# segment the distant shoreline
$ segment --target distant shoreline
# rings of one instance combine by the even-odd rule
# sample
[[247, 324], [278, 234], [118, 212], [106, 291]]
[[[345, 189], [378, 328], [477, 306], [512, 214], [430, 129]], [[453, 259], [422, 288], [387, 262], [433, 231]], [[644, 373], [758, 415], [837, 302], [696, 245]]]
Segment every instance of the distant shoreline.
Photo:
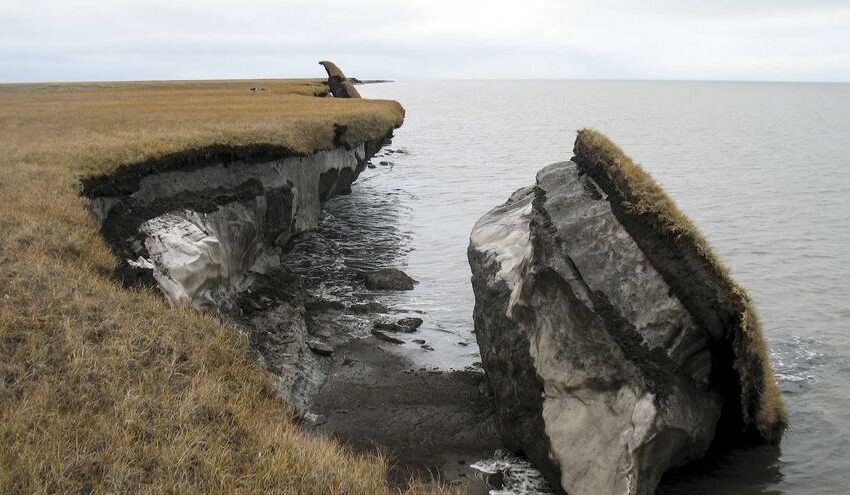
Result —
[[371, 84], [386, 83], [394, 82], [396, 81], [390, 80], [377, 79], [367, 80], [361, 80], [357, 78], [353, 77], [348, 79], [354, 84], [357, 85]]

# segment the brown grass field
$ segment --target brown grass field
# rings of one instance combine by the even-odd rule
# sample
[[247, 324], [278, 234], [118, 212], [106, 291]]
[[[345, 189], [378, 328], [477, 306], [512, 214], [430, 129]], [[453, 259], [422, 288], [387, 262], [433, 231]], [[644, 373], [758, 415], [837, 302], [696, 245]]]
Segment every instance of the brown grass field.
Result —
[[[266, 80], [258, 81], [105, 83], [0, 85], [0, 493], [209, 493], [380, 494], [394, 492], [386, 483], [387, 459], [353, 454], [332, 441], [308, 437], [300, 431], [265, 371], [249, 355], [248, 342], [216, 319], [190, 309], [169, 307], [155, 289], [127, 290], [109, 277], [116, 262], [87, 213], [85, 200], [79, 196], [79, 178], [111, 172], [117, 167], [213, 144], [274, 144], [303, 153], [332, 147], [333, 123], [348, 125], [347, 138], [353, 141], [379, 137], [402, 122], [403, 111], [397, 102], [316, 98], [326, 91], [318, 80]], [[407, 492], [442, 492], [442, 486], [411, 484]]]

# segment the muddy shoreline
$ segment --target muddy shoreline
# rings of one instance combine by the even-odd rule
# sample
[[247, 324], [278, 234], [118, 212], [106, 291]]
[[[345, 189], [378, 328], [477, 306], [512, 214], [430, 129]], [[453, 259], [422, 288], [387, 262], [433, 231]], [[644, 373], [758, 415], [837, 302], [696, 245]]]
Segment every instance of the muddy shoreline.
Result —
[[[443, 330], [425, 312], [413, 309], [399, 298], [397, 289], [412, 289], [416, 282], [400, 272], [406, 287], [386, 287], [369, 283], [366, 272], [404, 268], [407, 251], [394, 197], [366, 195], [326, 212], [325, 203], [333, 196], [350, 196], [352, 184], [367, 167], [392, 169], [390, 161], [368, 162], [405, 151], [377, 148], [390, 140], [388, 136], [353, 150], [341, 149], [308, 157], [234, 164], [213, 162], [181, 172], [163, 172], [142, 178], [130, 177], [120, 196], [92, 198], [92, 212], [114, 252], [122, 259], [118, 275], [122, 280], [160, 287], [168, 300], [210, 310], [249, 339], [255, 357], [274, 377], [280, 397], [290, 405], [307, 432], [334, 437], [357, 452], [380, 453], [390, 459], [389, 482], [404, 488], [412, 478], [460, 484], [470, 493], [488, 493], [469, 465], [492, 456], [503, 445], [496, 430], [493, 398], [482, 368], [473, 366], [478, 355], [469, 346], [469, 338]], [[467, 354], [461, 364], [455, 361], [458, 352]]]
[[312, 431], [334, 437], [357, 451], [373, 453], [379, 451], [391, 458], [390, 481], [404, 487], [411, 477], [469, 484], [470, 493], [486, 493], [485, 487], [475, 480], [469, 465], [478, 460], [491, 456], [502, 445], [495, 428], [492, 398], [483, 371], [457, 371], [417, 368], [388, 344], [372, 337], [352, 340], [336, 348], [328, 378], [313, 402], [311, 411], [320, 417], [309, 427]]
[[[372, 335], [364, 336], [364, 330], [380, 322], [396, 321], [409, 312], [387, 308], [374, 299], [363, 303], [370, 291], [361, 292], [360, 302], [327, 300], [310, 293], [303, 285], [304, 279], [282, 269], [255, 278], [251, 288], [239, 296], [233, 312], [223, 315], [248, 335], [258, 358], [271, 373], [279, 377], [294, 376], [293, 380], [280, 385], [286, 389], [285, 397], [302, 415], [302, 425], [306, 431], [335, 438], [355, 451], [370, 454], [380, 453], [390, 459], [389, 482], [403, 489], [412, 479], [440, 481], [464, 486], [468, 493], [483, 494], [489, 491], [469, 465], [490, 457], [503, 445], [496, 429], [493, 399], [485, 374], [480, 368], [454, 369], [416, 365], [409, 353], [430, 353], [424, 336], [418, 332], [406, 333], [386, 331], [390, 336], [408, 339], [402, 344], [391, 343]], [[305, 353], [297, 341], [305, 336], [310, 350]], [[297, 359], [298, 371], [286, 369]]]

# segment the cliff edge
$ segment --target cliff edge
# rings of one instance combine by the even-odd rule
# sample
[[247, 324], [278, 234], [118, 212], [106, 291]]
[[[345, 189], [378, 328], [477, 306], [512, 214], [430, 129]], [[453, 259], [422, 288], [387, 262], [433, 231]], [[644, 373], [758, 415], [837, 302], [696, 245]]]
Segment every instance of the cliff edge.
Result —
[[[119, 213], [142, 224], [184, 226], [199, 235], [167, 239], [198, 239], [197, 250], [183, 254], [220, 253], [233, 247], [248, 255], [276, 234], [308, 227], [323, 193], [343, 193], [363, 158], [403, 121], [404, 111], [397, 102], [318, 97], [328, 93], [321, 79], [286, 80], [166, 81], [0, 85], [0, 198], [0, 288], [0, 467], [0, 493], [186, 492], [394, 493], [387, 484], [387, 462], [353, 453], [332, 441], [303, 433], [286, 402], [280, 399], [281, 383], [256, 361], [254, 336], [234, 330], [232, 322], [180, 305], [169, 305], [157, 289], [129, 287], [118, 278], [128, 259], [115, 254], [147, 248], [146, 242], [117, 248], [102, 237], [103, 219]], [[298, 320], [267, 340], [281, 356], [304, 352]], [[286, 216], [287, 191], [301, 211]], [[229, 230], [239, 218], [257, 220], [240, 230]], [[268, 313], [263, 292], [251, 298]], [[254, 244], [229, 243], [240, 238], [262, 241]], [[251, 227], [267, 226], [251, 237]], [[252, 265], [249, 256], [235, 261]]]

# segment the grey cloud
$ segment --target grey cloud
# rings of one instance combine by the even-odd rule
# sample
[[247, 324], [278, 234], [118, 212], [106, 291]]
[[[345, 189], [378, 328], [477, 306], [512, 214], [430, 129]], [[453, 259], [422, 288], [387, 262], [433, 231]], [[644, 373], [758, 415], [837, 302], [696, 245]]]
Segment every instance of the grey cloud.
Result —
[[475, 3], [440, 0], [395, 2], [368, 0], [355, 5], [327, 0], [230, 2], [214, 0], [176, 3], [159, 0], [144, 3], [121, 0], [110, 2], [40, 0], [0, 5], [0, 81], [40, 80], [137, 79], [319, 76], [315, 60], [335, 57], [350, 73], [370, 77], [417, 78], [617, 78], [850, 80], [850, 29], [850, 7], [839, 1], [718, 1], [668, 0], [644, 2], [575, 0], [571, 1], [526, 0], [521, 3], [497, 0]]

